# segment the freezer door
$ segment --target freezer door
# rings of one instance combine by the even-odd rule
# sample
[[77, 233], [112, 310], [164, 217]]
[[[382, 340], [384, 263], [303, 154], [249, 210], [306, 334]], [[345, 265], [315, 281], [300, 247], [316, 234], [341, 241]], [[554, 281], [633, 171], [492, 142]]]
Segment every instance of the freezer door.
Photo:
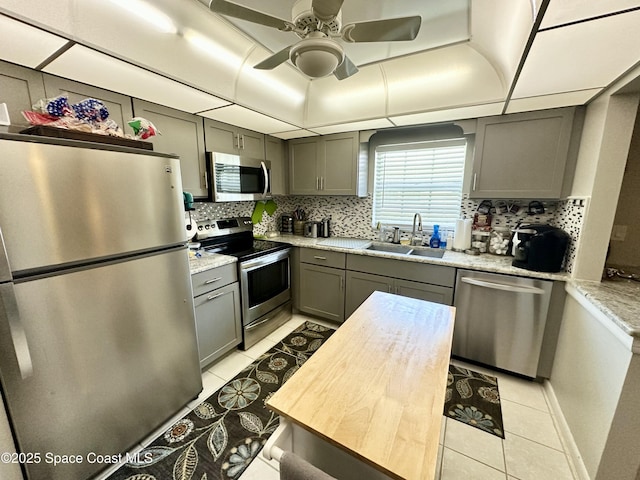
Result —
[[11, 270], [15, 272], [144, 250], [185, 241], [184, 218], [179, 159], [159, 156], [0, 139], [0, 224]]
[[[26, 465], [30, 479], [85, 479], [109, 465], [103, 462], [91, 463], [91, 454], [116, 455], [130, 448], [198, 395], [202, 388], [197, 348], [192, 294], [186, 249], [182, 249], [24, 282], [16, 282], [14, 286], [15, 298], [33, 362], [32, 375], [23, 379], [17, 362], [5, 312], [0, 304], [0, 368], [3, 390], [19, 448], [23, 452], [40, 453], [43, 461]], [[44, 460], [45, 453], [82, 456], [82, 463], [53, 465]]]

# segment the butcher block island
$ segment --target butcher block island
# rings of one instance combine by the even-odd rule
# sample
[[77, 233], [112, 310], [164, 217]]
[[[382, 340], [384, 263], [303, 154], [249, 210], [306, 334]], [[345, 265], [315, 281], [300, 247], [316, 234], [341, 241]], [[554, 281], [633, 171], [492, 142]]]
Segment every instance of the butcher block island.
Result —
[[[337, 478], [383, 478], [432, 480], [435, 475], [453, 332], [455, 311], [452, 307], [381, 292], [374, 292], [327, 341], [267, 402], [268, 407], [281, 415], [284, 425], [290, 425], [289, 440], [280, 448], [289, 449]], [[359, 465], [364, 469], [359, 472], [368, 476], [354, 476]]]

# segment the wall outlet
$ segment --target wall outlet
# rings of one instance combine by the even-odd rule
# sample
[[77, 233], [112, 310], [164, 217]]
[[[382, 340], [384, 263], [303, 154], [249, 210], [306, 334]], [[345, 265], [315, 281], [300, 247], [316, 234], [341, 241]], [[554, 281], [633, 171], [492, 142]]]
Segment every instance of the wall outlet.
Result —
[[625, 241], [627, 233], [628, 226], [624, 225], [614, 225], [612, 229], [611, 238], [612, 241]]

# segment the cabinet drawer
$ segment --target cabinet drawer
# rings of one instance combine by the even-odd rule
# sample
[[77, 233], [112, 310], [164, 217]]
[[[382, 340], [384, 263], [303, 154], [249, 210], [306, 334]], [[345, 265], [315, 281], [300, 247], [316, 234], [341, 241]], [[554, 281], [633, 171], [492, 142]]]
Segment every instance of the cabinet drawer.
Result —
[[236, 264], [233, 263], [201, 272], [192, 275], [192, 285], [194, 297], [237, 281], [237, 271]]
[[448, 287], [453, 287], [455, 282], [455, 268], [437, 265], [392, 259], [350, 254], [347, 257], [347, 270], [350, 270], [421, 282]]
[[307, 248], [300, 248], [300, 261], [304, 263], [308, 263], [312, 264], [344, 269], [346, 262], [346, 254], [339, 252], [335, 252], [326, 250], [322, 250]]

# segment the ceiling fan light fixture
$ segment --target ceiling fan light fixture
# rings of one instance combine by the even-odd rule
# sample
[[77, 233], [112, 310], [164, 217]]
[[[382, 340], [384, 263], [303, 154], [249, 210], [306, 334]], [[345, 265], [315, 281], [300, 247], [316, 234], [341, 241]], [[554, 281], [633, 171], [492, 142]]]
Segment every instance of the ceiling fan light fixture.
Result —
[[344, 51], [340, 45], [333, 41], [327, 38], [307, 38], [299, 42], [291, 48], [290, 55], [290, 59], [293, 64], [304, 73], [310, 77], [315, 78], [323, 77], [332, 74], [335, 70], [344, 60]]

